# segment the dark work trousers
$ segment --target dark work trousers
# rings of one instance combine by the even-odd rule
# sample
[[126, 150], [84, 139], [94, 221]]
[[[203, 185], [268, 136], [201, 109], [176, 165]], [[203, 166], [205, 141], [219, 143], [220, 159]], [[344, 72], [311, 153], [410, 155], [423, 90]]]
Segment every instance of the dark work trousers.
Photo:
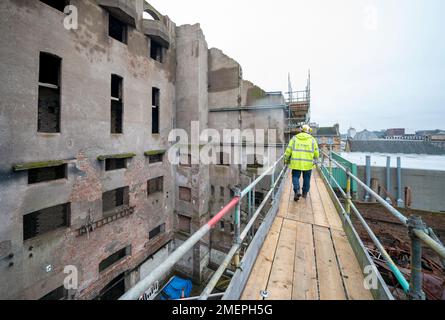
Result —
[[300, 179], [302, 174], [303, 176], [303, 191], [302, 189], [303, 194], [305, 194], [309, 193], [310, 189], [310, 182], [311, 178], [312, 170], [306, 171], [297, 170], [293, 170], [292, 172], [292, 176], [293, 186], [295, 194], [301, 194], [300, 191]]

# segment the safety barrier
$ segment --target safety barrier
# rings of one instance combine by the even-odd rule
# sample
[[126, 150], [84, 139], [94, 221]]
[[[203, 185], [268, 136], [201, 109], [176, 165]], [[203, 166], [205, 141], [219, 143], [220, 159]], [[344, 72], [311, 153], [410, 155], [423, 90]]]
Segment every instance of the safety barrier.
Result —
[[[215, 287], [232, 260], [237, 268], [240, 266], [240, 250], [243, 243], [249, 233], [252, 234], [252, 230], [255, 223], [269, 200], [275, 201], [276, 191], [282, 183], [287, 168], [282, 166], [284, 155], [265, 171], [246, 188], [242, 190], [237, 189], [234, 198], [219, 212], [208, 222], [203, 226], [178, 248], [163, 262], [156, 268], [145, 278], [141, 280], [121, 297], [120, 300], [138, 300], [154, 283], [167, 274], [182, 257], [188, 252], [193, 249], [194, 245], [200, 241], [211, 229], [215, 227], [222, 218], [235, 209], [234, 220], [234, 224], [235, 228], [234, 233], [233, 245], [223, 262], [208, 283], [201, 295], [190, 299], [196, 299], [205, 300], [213, 296], [212, 292]], [[270, 190], [254, 214], [253, 210], [255, 203], [255, 188], [265, 177], [270, 175], [271, 179]], [[248, 199], [248, 212], [252, 213], [250, 219], [242, 232], [241, 230], [241, 201], [247, 197]], [[276, 177], [277, 170], [280, 166], [284, 167]]]
[[[347, 174], [342, 169], [335, 167], [330, 166], [332, 173], [328, 172], [329, 168], [325, 166], [321, 166], [322, 171], [325, 176], [333, 176], [335, 182], [333, 181], [329, 184], [335, 189], [339, 187], [344, 190], [346, 189], [347, 178]], [[357, 176], [357, 165], [340, 156], [340, 155], [332, 151], [332, 158], [342, 165], [344, 168], [348, 168], [352, 174]], [[357, 192], [357, 182], [352, 180], [351, 185], [351, 195], [353, 199]]]
[[[445, 248], [438, 240], [432, 229], [425, 225], [420, 217], [414, 216], [407, 218], [400, 212], [352, 173], [349, 167], [346, 167], [336, 159], [332, 151], [328, 152], [321, 151], [323, 158], [319, 166], [326, 180], [339, 191], [342, 195], [345, 201], [344, 206], [338, 201], [343, 214], [350, 217], [352, 212], [360, 222], [379, 251], [387, 264], [406, 294], [413, 300], [425, 300], [426, 298], [422, 288], [423, 281], [422, 264], [422, 242], [429, 247], [443, 259], [445, 259]], [[395, 217], [407, 227], [411, 243], [411, 272], [410, 281], [408, 282], [367, 223], [352, 200], [352, 182], [356, 182], [360, 186], [373, 197], [382, 205]], [[346, 174], [346, 185], [344, 189], [333, 174], [333, 165]]]

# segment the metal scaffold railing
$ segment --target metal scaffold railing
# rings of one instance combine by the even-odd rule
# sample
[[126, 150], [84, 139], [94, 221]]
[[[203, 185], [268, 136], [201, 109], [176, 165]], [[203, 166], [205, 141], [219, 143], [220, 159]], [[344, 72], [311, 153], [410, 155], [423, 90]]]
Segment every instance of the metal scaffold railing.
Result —
[[[276, 200], [277, 191], [282, 183], [287, 168], [283, 164], [284, 154], [268, 169], [265, 171], [247, 187], [242, 190], [238, 189], [233, 199], [209, 221], [191, 236], [164, 261], [145, 278], [141, 280], [121, 297], [120, 300], [138, 300], [153, 284], [164, 276], [201, 240], [216, 226], [221, 219], [235, 209], [234, 220], [235, 231], [234, 234], [233, 245], [223, 262], [214, 274], [199, 297], [189, 298], [204, 300], [215, 296], [211, 294], [232, 260], [237, 268], [240, 266], [240, 250], [245, 240], [252, 229], [269, 200], [274, 201]], [[243, 199], [248, 198], [249, 208], [255, 202], [254, 197], [255, 187], [269, 175], [271, 178], [270, 190], [261, 203], [254, 214], [250, 218], [243, 230], [241, 230], [241, 203]], [[282, 166], [284, 167], [276, 177], [277, 171]]]
[[[423, 300], [426, 298], [422, 288], [423, 283], [422, 262], [422, 242], [436, 253], [443, 259], [445, 259], [445, 248], [437, 239], [431, 228], [427, 228], [420, 217], [414, 216], [408, 218], [390, 204], [356, 176], [352, 173], [350, 169], [343, 166], [334, 155], [332, 151], [326, 152], [322, 151], [323, 158], [320, 164], [321, 172], [333, 192], [332, 186], [336, 186], [344, 199], [344, 205], [339, 201], [337, 202], [341, 208], [343, 214], [349, 217], [352, 212], [360, 222], [377, 248], [390, 269], [401, 286], [410, 299], [417, 300]], [[356, 182], [360, 186], [379, 203], [383, 206], [406, 227], [411, 241], [411, 273], [409, 283], [406, 279], [385, 248], [369, 226], [357, 207], [352, 200], [351, 191], [352, 182]], [[333, 173], [334, 164], [337, 169], [341, 170], [345, 173], [347, 178], [345, 191], [340, 184]]]

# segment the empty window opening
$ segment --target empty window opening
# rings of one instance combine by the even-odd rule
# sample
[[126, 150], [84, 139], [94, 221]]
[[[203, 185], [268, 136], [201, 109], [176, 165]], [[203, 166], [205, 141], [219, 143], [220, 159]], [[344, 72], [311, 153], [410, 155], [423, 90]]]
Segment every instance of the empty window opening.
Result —
[[149, 156], [149, 162], [150, 164], [161, 163], [163, 162], [164, 154], [156, 154], [158, 155], [153, 155]]
[[123, 169], [127, 168], [127, 159], [106, 159], [105, 162], [105, 167], [106, 171], [111, 171], [116, 170]]
[[69, 5], [69, 0], [39, 0], [42, 2], [62, 12], [64, 12], [65, 7]]
[[109, 36], [115, 39], [116, 40], [126, 44], [127, 42], [127, 36], [128, 28], [126, 24], [113, 16], [110, 13], [109, 18]]
[[260, 206], [263, 201], [264, 201], [264, 194], [261, 192], [255, 192], [255, 202], [256, 206]]
[[230, 189], [230, 198], [234, 198], [235, 197], [235, 193], [234, 190]]
[[220, 196], [223, 197], [225, 196], [225, 192], [224, 187], [220, 187]]
[[192, 219], [190, 217], [182, 215], [178, 215], [179, 232], [180, 231], [189, 234], [191, 233], [191, 221]]
[[64, 165], [52, 167], [32, 169], [28, 170], [28, 184], [32, 184], [49, 181], [57, 180], [62, 179], [66, 179], [67, 177], [67, 166], [65, 163]]
[[224, 221], [220, 221], [220, 229], [221, 231], [225, 231], [225, 225]]
[[128, 246], [116, 252], [100, 262], [99, 267], [99, 272], [102, 272], [118, 262], [123, 259], [129, 255], [131, 255], [131, 246]]
[[125, 187], [103, 193], [102, 199], [103, 203], [103, 210], [104, 216], [115, 213], [114, 212], [114, 211], [125, 206], [129, 206], [129, 187]]
[[165, 223], [155, 228], [149, 232], [149, 240], [150, 240], [156, 237], [165, 232]]
[[229, 166], [230, 164], [229, 158], [230, 158], [229, 154], [223, 152], [219, 152], [217, 155], [218, 165]]
[[252, 155], [248, 156], [248, 160], [247, 167], [250, 168], [254, 169], [263, 168], [264, 166], [262, 163], [262, 159], [258, 159], [260, 158], [255, 154], [256, 155]]
[[186, 167], [191, 167], [192, 163], [192, 155], [190, 154], [182, 154], [180, 157], [180, 165]]
[[66, 300], [68, 297], [68, 290], [66, 290], [64, 286], [62, 286], [52, 291], [41, 298], [38, 300], [50, 300], [54, 301], [59, 300]]
[[47, 53], [42, 52], [40, 53], [39, 70], [38, 116], [38, 132], [47, 133], [60, 133], [60, 115], [61, 111], [60, 100], [60, 90], [61, 58]]
[[149, 196], [156, 193], [162, 193], [163, 191], [164, 180], [163, 177], [157, 177], [159, 178], [155, 178], [148, 181], [147, 190], [147, 192], [148, 196]]
[[179, 200], [187, 202], [191, 202], [191, 197], [192, 199], [191, 193], [191, 189], [186, 187], [179, 187]]
[[159, 61], [157, 62], [163, 63], [164, 57], [164, 47], [153, 39], [151, 39], [150, 48], [150, 57], [154, 60]]
[[103, 288], [95, 299], [95, 300], [110, 301], [115, 301], [119, 299], [126, 291], [125, 280], [125, 274], [123, 273], [114, 279]]
[[160, 132], [160, 128], [159, 124], [160, 118], [160, 90], [157, 88], [152, 88], [152, 134], [159, 134]]
[[215, 196], [215, 186], [211, 185], [211, 196]]
[[57, 229], [69, 227], [70, 205], [69, 203], [44, 209], [28, 214], [23, 217], [23, 222], [24, 240], [27, 240]]
[[111, 78], [111, 134], [122, 134], [123, 132], [123, 78], [116, 75], [112, 75]]

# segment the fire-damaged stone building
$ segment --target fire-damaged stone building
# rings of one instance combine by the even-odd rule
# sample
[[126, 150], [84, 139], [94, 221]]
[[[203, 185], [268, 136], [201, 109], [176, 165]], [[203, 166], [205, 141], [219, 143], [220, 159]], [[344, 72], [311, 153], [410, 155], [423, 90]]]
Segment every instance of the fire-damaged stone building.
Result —
[[[243, 149], [243, 164], [232, 164], [229, 155], [220, 152], [217, 165], [192, 164], [193, 153], [178, 165], [171, 164], [166, 154], [172, 145], [168, 136], [173, 129], [180, 128], [191, 134], [191, 121], [197, 121], [201, 129], [262, 129], [276, 132], [272, 139], [265, 137], [264, 147], [282, 154], [284, 146], [284, 98], [280, 92], [268, 93], [242, 78], [242, 66], [217, 49], [209, 49], [199, 24], [178, 26], [143, 0], [5, 0], [0, 3], [0, 68], [2, 80], [0, 114], [0, 299], [116, 299], [152, 270], [234, 196], [235, 188], [247, 185], [258, 173], [264, 159]], [[233, 226], [229, 216], [172, 270], [190, 277], [199, 284], [211, 263], [219, 263], [219, 255], [231, 246]], [[78, 25], [76, 29], [65, 28], [66, 14], [77, 10]], [[67, 276], [73, 275], [72, 266], [78, 279], [78, 289], [68, 290], [64, 286]], [[253, 201], [259, 203], [265, 193], [258, 187]], [[243, 216], [251, 214], [247, 208], [243, 208]], [[266, 180], [264, 190], [270, 189]]]

